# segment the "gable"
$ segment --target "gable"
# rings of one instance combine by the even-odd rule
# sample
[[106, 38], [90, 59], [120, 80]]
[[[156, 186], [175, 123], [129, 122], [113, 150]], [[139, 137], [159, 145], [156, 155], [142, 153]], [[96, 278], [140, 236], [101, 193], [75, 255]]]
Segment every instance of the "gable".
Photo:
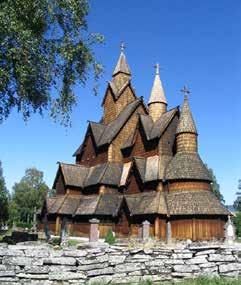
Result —
[[104, 124], [107, 124], [114, 120], [127, 105], [132, 102], [136, 100], [137, 98], [133, 89], [131, 86], [129, 79], [128, 81], [123, 83], [119, 89], [113, 81], [109, 82], [104, 98], [102, 104], [104, 111], [103, 120]]

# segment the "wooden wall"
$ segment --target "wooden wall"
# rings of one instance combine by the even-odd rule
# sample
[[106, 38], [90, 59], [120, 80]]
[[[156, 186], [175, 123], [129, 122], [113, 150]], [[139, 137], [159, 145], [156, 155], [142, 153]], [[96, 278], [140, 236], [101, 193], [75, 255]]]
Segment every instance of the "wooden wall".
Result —
[[131, 133], [136, 127], [138, 120], [138, 113], [142, 114], [146, 114], [143, 105], [139, 105], [135, 111], [128, 120], [114, 140], [112, 142], [109, 147], [108, 154], [108, 160], [114, 162], [122, 162], [123, 160], [123, 156], [121, 150], [121, 148], [129, 137]]
[[61, 171], [58, 171], [58, 176], [55, 184], [56, 194], [57, 195], [64, 195], [66, 192], [64, 183], [64, 179], [62, 174]]
[[178, 120], [178, 118], [176, 114], [167, 128], [162, 135], [159, 141], [159, 147], [158, 145], [160, 155], [173, 155], [173, 151], [175, 142], [175, 131], [177, 126]]
[[76, 156], [76, 163], [79, 164], [89, 166], [94, 166], [98, 164], [106, 162], [108, 157], [108, 149], [106, 148], [101, 148], [97, 149], [95, 146], [94, 140], [92, 136], [93, 135], [88, 134], [84, 142], [84, 146], [81, 154]]
[[187, 218], [183, 217], [185, 218], [178, 218], [174, 220], [171, 220], [172, 237], [178, 240], [190, 239], [194, 241], [201, 240], [210, 240], [215, 238], [219, 239], [224, 237], [224, 231], [225, 219], [217, 218], [219, 217], [214, 218], [210, 218], [206, 217], [202, 218]]

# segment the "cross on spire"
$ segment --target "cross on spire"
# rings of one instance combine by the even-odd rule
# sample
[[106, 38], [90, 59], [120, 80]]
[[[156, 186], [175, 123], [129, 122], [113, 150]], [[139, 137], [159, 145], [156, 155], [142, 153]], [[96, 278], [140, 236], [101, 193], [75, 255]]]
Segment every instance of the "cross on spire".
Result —
[[187, 97], [190, 93], [190, 92], [186, 86], [184, 86], [180, 91], [183, 93], [185, 98], [187, 98]]
[[124, 52], [125, 48], [125, 46], [124, 42], [121, 42], [120, 47], [121, 52]]
[[160, 68], [159, 63], [157, 63], [154, 65], [155, 69], [155, 74], [158, 75], [159, 75], [159, 72]]

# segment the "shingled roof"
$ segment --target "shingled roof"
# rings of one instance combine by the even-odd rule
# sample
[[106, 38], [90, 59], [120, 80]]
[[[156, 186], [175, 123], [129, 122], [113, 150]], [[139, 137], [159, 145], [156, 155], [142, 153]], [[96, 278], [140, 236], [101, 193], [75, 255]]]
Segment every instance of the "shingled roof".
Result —
[[208, 170], [202, 161], [198, 153], [186, 153], [180, 152], [175, 155], [167, 166], [166, 171], [166, 179], [170, 180], [183, 179], [203, 180], [208, 181], [212, 181]]
[[164, 194], [160, 192], [150, 191], [152, 192], [146, 192], [135, 194], [125, 195], [126, 202], [131, 214], [131, 215], [152, 214], [156, 213], [163, 214], [167, 214], [167, 210], [165, 201]]
[[141, 178], [142, 182], [145, 183], [157, 180], [161, 180], [165, 178], [165, 169], [167, 165], [170, 161], [172, 157], [165, 155], [160, 156], [156, 155], [155, 156], [151, 156], [146, 158], [140, 157], [134, 157], [134, 161]]
[[148, 105], [154, 103], [162, 103], [167, 104], [167, 102], [163, 88], [162, 83], [160, 79], [159, 72], [159, 66], [157, 63], [156, 68], [156, 72], [152, 88], [150, 98], [148, 104]]
[[191, 112], [187, 96], [184, 97], [184, 102], [182, 108], [179, 120], [177, 127], [176, 134], [185, 133], [192, 133], [197, 134], [197, 131], [195, 123]]
[[204, 214], [211, 215], [230, 215], [230, 212], [228, 211], [211, 191], [203, 190], [198, 191], [194, 190], [184, 190], [173, 191], [168, 193], [167, 198], [167, 203], [170, 216], [171, 215], [206, 215]]
[[66, 185], [71, 186], [84, 187], [84, 182], [87, 176], [88, 172], [89, 171], [87, 167], [77, 164], [71, 164], [63, 163], [59, 163], [60, 171], [61, 169], [64, 179]]
[[76, 215], [99, 215], [116, 216], [118, 212], [123, 199], [123, 195], [114, 194], [92, 195], [88, 196], [78, 195], [73, 195], [67, 194], [65, 195], [60, 195], [53, 197], [47, 199], [47, 206], [48, 204], [47, 210], [48, 214], [62, 214], [75, 216]]
[[152, 118], [148, 115], [140, 115], [140, 120], [142, 125], [147, 139], [150, 140], [157, 138], [159, 138], [165, 130], [175, 115], [178, 111], [178, 110], [177, 106], [176, 108], [170, 110], [164, 113], [157, 121], [153, 122]]
[[117, 64], [114, 70], [112, 75], [114, 76], [119, 73], [124, 73], [128, 75], [131, 75], [130, 69], [126, 60], [126, 59], [125, 55], [123, 51], [121, 51]]
[[[120, 180], [122, 175], [123, 164], [120, 163], [110, 162], [105, 163], [90, 167], [83, 166], [78, 164], [71, 164], [61, 163], [59, 164], [60, 170], [63, 174], [64, 180], [66, 185], [71, 186], [83, 188], [89, 186], [98, 184], [113, 185], [117, 186], [120, 184]], [[59, 175], [57, 174], [56, 178]]]
[[[128, 104], [115, 120], [106, 125], [99, 123], [90, 122], [89, 124], [89, 128], [91, 129], [95, 143], [97, 147], [100, 147], [107, 144], [110, 144], [119, 132], [129, 118], [141, 103], [142, 105], [143, 103], [142, 99], [137, 99], [132, 102]], [[77, 151], [72, 155], [74, 156], [79, 155], [82, 149], [82, 148], [79, 147]]]

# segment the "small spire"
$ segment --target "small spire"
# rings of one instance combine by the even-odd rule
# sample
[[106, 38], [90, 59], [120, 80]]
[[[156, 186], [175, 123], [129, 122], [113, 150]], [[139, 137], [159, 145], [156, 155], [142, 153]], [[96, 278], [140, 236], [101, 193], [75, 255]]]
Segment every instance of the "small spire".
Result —
[[162, 83], [160, 79], [159, 72], [160, 67], [158, 63], [156, 63], [154, 67], [155, 67], [155, 76], [151, 92], [150, 98], [148, 104], [155, 103], [162, 103], [167, 104], [167, 102], [163, 88]]
[[116, 66], [112, 75], [114, 76], [119, 73], [124, 73], [128, 75], [131, 75], [130, 69], [127, 63], [126, 58], [124, 53], [125, 47], [124, 43], [122, 42], [120, 46], [120, 55]]
[[182, 90], [181, 88], [181, 92], [184, 93], [184, 100], [182, 108], [181, 113], [177, 127], [176, 134], [185, 133], [192, 133], [197, 134], [197, 130], [189, 105], [188, 94], [190, 94], [190, 91], [184, 86]]

